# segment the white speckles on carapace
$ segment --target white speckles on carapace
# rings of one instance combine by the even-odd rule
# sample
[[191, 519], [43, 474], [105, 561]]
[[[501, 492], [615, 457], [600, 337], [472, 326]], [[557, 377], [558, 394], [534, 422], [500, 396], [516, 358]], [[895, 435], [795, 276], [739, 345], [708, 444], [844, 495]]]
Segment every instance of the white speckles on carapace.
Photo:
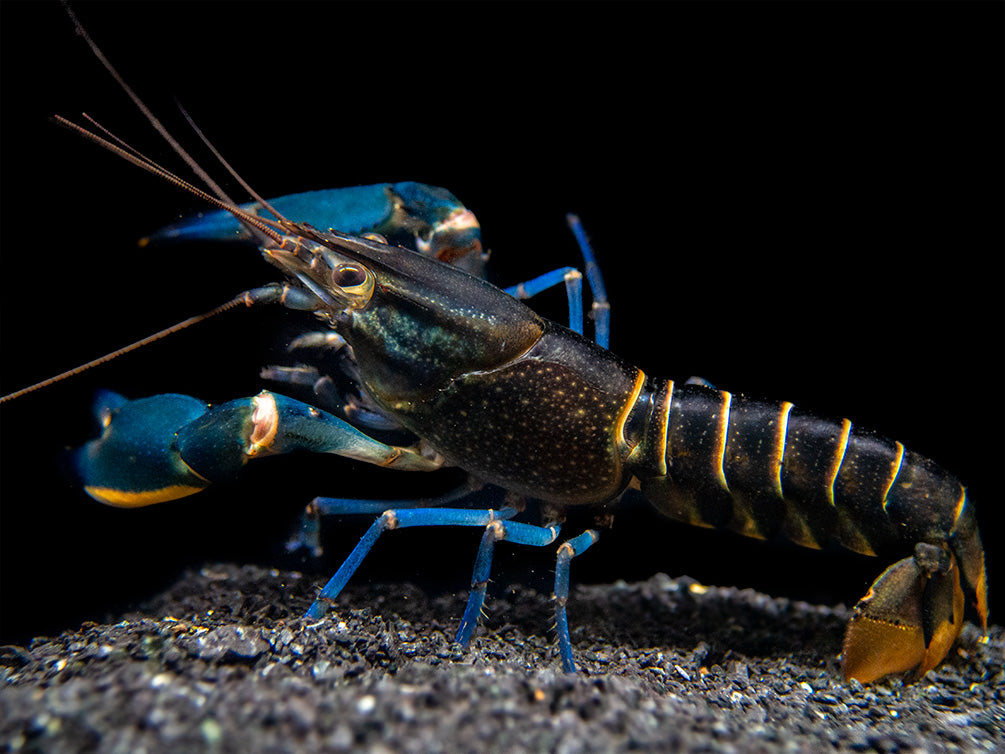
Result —
[[457, 378], [428, 405], [432, 415], [423, 419], [422, 437], [447, 458], [484, 480], [514, 491], [557, 503], [581, 504], [605, 501], [618, 492], [623, 484], [622, 459], [617, 441], [620, 419], [636, 385], [635, 373], [616, 368], [604, 374], [559, 360], [546, 363], [529, 356], [490, 372], [477, 372]]

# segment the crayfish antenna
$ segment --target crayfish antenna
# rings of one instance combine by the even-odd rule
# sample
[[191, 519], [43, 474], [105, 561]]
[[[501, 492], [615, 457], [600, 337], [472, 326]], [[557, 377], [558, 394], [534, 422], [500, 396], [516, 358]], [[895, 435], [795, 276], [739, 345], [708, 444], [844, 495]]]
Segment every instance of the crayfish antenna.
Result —
[[[55, 121], [127, 161], [230, 213], [253, 233], [260, 237], [280, 243], [285, 229], [296, 225], [279, 213], [244, 181], [211, 143], [184, 108], [180, 108], [186, 120], [220, 163], [254, 199], [275, 216], [277, 220], [269, 220], [240, 208], [171, 134], [143, 101], [129, 86], [86, 31], [66, 0], [61, 1], [78, 33], [114, 80], [171, 148], [210, 190], [204, 190], [162, 166], [116, 135], [85, 113], [83, 117], [94, 127], [93, 131], [58, 115], [54, 116]], [[207, 312], [187, 319], [110, 353], [57, 375], [1, 397], [0, 403], [6, 403], [27, 394], [70, 378], [240, 305], [250, 305], [284, 300], [285, 292], [274, 285], [242, 293], [233, 299]]]
[[47, 387], [80, 374], [88, 370], [113, 360], [119, 357], [229, 310], [242, 304], [248, 305], [255, 302], [249, 302], [248, 293], [243, 293], [233, 299], [205, 313], [191, 317], [124, 347], [37, 383], [0, 397], [0, 404], [9, 402], [40, 389]]

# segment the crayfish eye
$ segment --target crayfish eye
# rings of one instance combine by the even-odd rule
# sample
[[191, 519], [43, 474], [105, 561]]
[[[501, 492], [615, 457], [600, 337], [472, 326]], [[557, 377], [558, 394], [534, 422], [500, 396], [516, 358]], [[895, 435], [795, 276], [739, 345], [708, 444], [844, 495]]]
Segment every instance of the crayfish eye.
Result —
[[358, 286], [362, 284], [366, 281], [366, 270], [358, 266], [345, 264], [337, 267], [332, 271], [332, 282], [337, 286], [341, 288], [350, 288]]

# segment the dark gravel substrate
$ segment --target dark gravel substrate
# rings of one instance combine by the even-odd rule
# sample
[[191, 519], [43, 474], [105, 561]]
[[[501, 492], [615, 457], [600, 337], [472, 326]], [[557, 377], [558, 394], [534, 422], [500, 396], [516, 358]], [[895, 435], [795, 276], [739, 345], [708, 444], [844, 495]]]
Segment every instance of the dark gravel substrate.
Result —
[[865, 687], [840, 680], [837, 658], [847, 610], [773, 598], [748, 590], [710, 588], [660, 575], [642, 583], [576, 588], [569, 608], [580, 674], [561, 674], [550, 634], [541, 630], [551, 610], [549, 595], [518, 586], [491, 600], [492, 625], [482, 629], [468, 653], [450, 641], [466, 595], [430, 595], [411, 585], [355, 586], [341, 598], [337, 617], [315, 625], [298, 620], [318, 585], [298, 573], [214, 564], [188, 576], [137, 613], [107, 625], [88, 624], [55, 638], [38, 638], [27, 648], [5, 647], [0, 655], [0, 742], [7, 751], [387, 751], [603, 751], [636, 749], [712, 751], [1000, 751], [1005, 749], [1005, 635], [996, 625], [986, 641], [969, 625], [950, 661], [914, 685], [890, 681]]

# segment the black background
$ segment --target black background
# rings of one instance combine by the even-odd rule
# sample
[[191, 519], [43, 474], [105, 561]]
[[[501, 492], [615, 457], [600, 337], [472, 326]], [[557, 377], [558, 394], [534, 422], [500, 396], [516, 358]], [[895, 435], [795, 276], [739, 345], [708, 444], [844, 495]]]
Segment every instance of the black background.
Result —
[[[990, 559], [992, 604], [1001, 586], [1003, 459], [1002, 4], [461, 4], [81, 3], [76, 11], [108, 56], [168, 125], [188, 139], [172, 100], [177, 97], [247, 180], [266, 196], [359, 183], [417, 180], [449, 188], [479, 215], [498, 282], [511, 283], [578, 260], [563, 215], [578, 211], [591, 234], [608, 282], [613, 309], [612, 349], [651, 373], [680, 379], [699, 374], [726, 390], [791, 401], [825, 416], [844, 416], [898, 439], [959, 475], [978, 504]], [[47, 121], [85, 111], [157, 159], [178, 164], [96, 62], [57, 3], [0, 4], [2, 211], [2, 392], [8, 392], [109, 351], [271, 279], [272, 273], [255, 255], [211, 248], [139, 250], [134, 241], [200, 204]], [[130, 512], [101, 507], [58, 476], [59, 450], [88, 438], [90, 395], [102, 385], [136, 396], [177, 390], [215, 402], [259, 391], [258, 367], [275, 359], [294, 315], [265, 311], [234, 314], [1, 409], [0, 628], [7, 641], [67, 627], [153, 593], [182, 569], [218, 560], [298, 566], [279, 547], [303, 504], [314, 494], [393, 496], [450, 487], [450, 480], [396, 476], [337, 459], [277, 459], [250, 470], [242, 482], [170, 504]], [[664, 522], [643, 509], [627, 512], [572, 572], [578, 582], [644, 577], [658, 570], [816, 600], [855, 600], [884, 564], [868, 559], [777, 548]], [[465, 589], [478, 533], [402, 532], [378, 547], [360, 578], [427, 579], [446, 588]], [[548, 590], [554, 553], [502, 547], [495, 580], [532, 579]], [[343, 521], [328, 528], [329, 573], [367, 524]], [[551, 317], [565, 319], [560, 292], [534, 304]]]

